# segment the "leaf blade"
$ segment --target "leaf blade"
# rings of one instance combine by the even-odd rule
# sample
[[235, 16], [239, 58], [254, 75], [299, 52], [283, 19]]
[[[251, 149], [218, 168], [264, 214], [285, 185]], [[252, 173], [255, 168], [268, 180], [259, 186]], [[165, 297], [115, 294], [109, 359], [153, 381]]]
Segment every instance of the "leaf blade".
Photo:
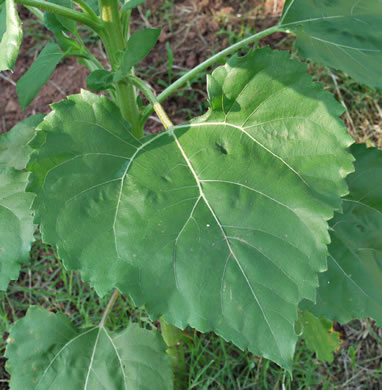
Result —
[[302, 337], [310, 350], [316, 353], [317, 359], [329, 362], [333, 362], [334, 358], [333, 353], [337, 351], [340, 347], [341, 343], [340, 337], [338, 333], [332, 330], [333, 324], [328, 320], [324, 318], [318, 318], [308, 312], [299, 312], [299, 325], [302, 329]]
[[33, 116], [32, 116], [14, 126], [10, 131], [1, 135], [0, 140], [0, 168], [13, 168], [17, 170], [21, 170], [25, 168], [33, 149], [28, 144], [34, 137], [36, 128], [40, 122], [44, 119], [44, 114], [38, 114]]
[[[57, 243], [60, 256], [68, 267], [79, 269], [101, 294], [113, 286], [131, 295], [137, 304], [144, 304], [153, 317], [164, 314], [165, 320], [181, 328], [190, 325], [202, 331], [212, 330], [241, 347], [274, 360], [290, 369], [296, 337], [294, 330], [298, 302], [304, 297], [314, 300], [319, 273], [326, 268], [327, 221], [341, 204], [339, 197], [348, 191], [342, 177], [352, 170], [352, 156], [344, 151], [352, 141], [338, 118], [343, 109], [306, 75], [304, 66], [288, 59], [288, 55], [263, 49], [242, 58], [235, 57], [224, 67], [218, 68], [211, 76], [216, 83], [209, 91], [213, 109], [203, 116], [188, 124], [176, 126], [168, 132], [136, 140], [124, 130], [118, 109], [105, 99], [85, 92], [55, 106], [42, 127], [47, 142], [31, 161], [30, 168], [34, 174], [32, 186], [40, 195], [35, 203], [45, 241]], [[89, 130], [97, 143], [87, 142]], [[105, 257], [110, 261], [106, 264], [98, 260]], [[73, 172], [82, 179], [73, 181]], [[322, 137], [316, 143], [318, 131]], [[65, 115], [72, 120], [64, 122]]]
[[28, 145], [29, 141], [34, 137], [36, 126], [43, 120], [43, 115], [39, 114], [31, 117], [19, 123], [8, 132], [0, 136], [0, 247], [0, 290], [6, 290], [10, 281], [17, 279], [19, 274], [21, 265], [29, 263], [29, 253], [33, 239], [34, 228], [31, 207], [34, 197], [32, 193], [25, 193], [29, 175], [24, 170], [32, 150]]
[[373, 148], [368, 149], [363, 145], [353, 145], [351, 150], [356, 158], [356, 171], [348, 177], [350, 193], [344, 200], [344, 214], [336, 214], [331, 223], [332, 230], [331, 234], [332, 242], [329, 248], [328, 271], [320, 275], [320, 286], [318, 290], [317, 301], [315, 305], [303, 301], [303, 306], [317, 315], [324, 316], [332, 320], [344, 323], [356, 318], [362, 319], [368, 317], [374, 318], [379, 326], [382, 324], [382, 296], [380, 290], [382, 279], [382, 258], [380, 244], [380, 238], [382, 230], [382, 194], [377, 184], [382, 178], [382, 152]]
[[375, 88], [382, 89], [382, 80], [380, 72], [380, 64], [382, 60], [382, 37], [379, 27], [382, 21], [382, 6], [378, 0], [339, 0], [322, 4], [313, 0], [293, 0], [285, 4], [283, 15], [280, 22], [282, 27], [287, 28], [297, 35], [296, 45], [301, 55], [323, 64], [343, 71], [359, 82]]
[[133, 67], [144, 59], [154, 47], [159, 37], [160, 29], [146, 29], [142, 30], [139, 30], [130, 37], [128, 41], [127, 46], [122, 55], [121, 63], [120, 68], [115, 74], [114, 81], [119, 81], [126, 77], [130, 71]]
[[150, 388], [167, 390], [172, 388], [171, 370], [168, 356], [165, 352], [166, 346], [158, 334], [142, 329], [136, 324], [130, 324], [124, 331], [117, 333], [112, 333], [103, 327], [94, 327], [84, 331], [75, 328], [68, 318], [61, 314], [54, 314], [40, 308], [32, 307], [24, 318], [18, 321], [11, 329], [6, 354], [8, 358], [7, 368], [11, 374], [11, 389], [51, 389], [53, 385], [58, 387], [92, 389], [105, 388], [118, 390], [132, 388], [139, 390]]
[[28, 69], [18, 81], [16, 85], [16, 90], [20, 105], [23, 110], [31, 103], [42, 87], [49, 79], [55, 70], [59, 62], [64, 58], [65, 54], [60, 50], [58, 44], [50, 43], [46, 45], [30, 68]]
[[1, 21], [5, 20], [6, 26], [2, 28], [3, 32], [0, 43], [0, 71], [9, 70], [13, 70], [19, 51], [23, 35], [22, 31], [21, 22], [17, 13], [16, 6], [14, 0], [6, 0], [1, 6], [2, 16]]
[[21, 265], [30, 263], [29, 253], [33, 239], [34, 228], [33, 221], [33, 217], [31, 213], [31, 206], [34, 198], [33, 194], [25, 193], [25, 190], [29, 175], [25, 172], [17, 171], [13, 168], [5, 169], [0, 167], [0, 270], [0, 290], [6, 290], [10, 281], [17, 279], [19, 274]]

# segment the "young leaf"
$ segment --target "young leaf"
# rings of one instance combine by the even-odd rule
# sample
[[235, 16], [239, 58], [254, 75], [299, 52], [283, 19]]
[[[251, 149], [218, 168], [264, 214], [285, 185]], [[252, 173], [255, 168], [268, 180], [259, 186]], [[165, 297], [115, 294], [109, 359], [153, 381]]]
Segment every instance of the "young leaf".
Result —
[[343, 214], [336, 213], [331, 223], [332, 230], [331, 234], [332, 242], [329, 248], [328, 271], [320, 275], [320, 283], [316, 305], [304, 301], [304, 307], [316, 314], [339, 322], [344, 323], [356, 318], [362, 319], [368, 317], [374, 318], [379, 326], [382, 326], [382, 239], [382, 151], [374, 148], [367, 149], [364, 145], [354, 145], [351, 150], [356, 159], [355, 172], [348, 177], [350, 193], [344, 200]]
[[301, 55], [328, 66], [344, 71], [357, 81], [373, 87], [382, 88], [382, 74], [381, 70], [382, 56], [382, 31], [380, 27], [382, 23], [382, 2], [378, 0], [345, 0], [327, 1], [305, 0], [290, 0], [286, 2], [280, 24], [294, 33], [297, 37], [296, 45]]
[[302, 330], [302, 336], [307, 346], [311, 351], [315, 352], [318, 359], [323, 361], [332, 362], [333, 360], [333, 353], [339, 349], [341, 343], [340, 336], [338, 333], [332, 330], [332, 322], [324, 318], [318, 318], [306, 311], [299, 311], [298, 325]]
[[122, 11], [125, 11], [137, 7], [145, 2], [147, 0], [126, 0], [126, 1], [122, 8]]
[[137, 304], [144, 304], [153, 317], [163, 314], [167, 321], [181, 328], [188, 324], [202, 331], [213, 330], [240, 347], [271, 359], [290, 369], [296, 338], [294, 331], [298, 304], [302, 298], [314, 299], [319, 272], [326, 269], [328, 235], [326, 222], [340, 205], [340, 196], [348, 192], [343, 176], [352, 171], [352, 156], [345, 150], [352, 141], [338, 117], [344, 109], [306, 74], [306, 66], [288, 58], [288, 54], [262, 49], [241, 58], [235, 57], [214, 72], [209, 82], [212, 108], [206, 115], [169, 131], [137, 140], [130, 135], [117, 107], [105, 98], [84, 92], [56, 105], [41, 126], [47, 140], [33, 156], [29, 168], [34, 172], [30, 190], [39, 193], [35, 204], [45, 242], [57, 244], [60, 256], [68, 267], [80, 270], [101, 294], [115, 286], [131, 295]]
[[112, 87], [113, 87], [113, 81], [114, 73], [101, 69], [99, 69], [92, 72], [91, 72], [86, 81], [87, 85], [87, 89], [88, 88], [94, 91], [100, 91], [108, 89]]
[[29, 253], [33, 237], [34, 228], [31, 210], [31, 206], [34, 196], [29, 193], [25, 193], [28, 177], [28, 173], [17, 171], [25, 168], [30, 154], [32, 150], [27, 144], [34, 135], [36, 126], [40, 123], [43, 118], [42, 114], [31, 117], [16, 125], [11, 131], [0, 136], [0, 290], [6, 290], [10, 280], [17, 279], [21, 264], [25, 264], [29, 263]]
[[42, 87], [48, 80], [54, 71], [57, 65], [65, 55], [60, 49], [58, 45], [54, 43], [49, 43], [41, 52], [33, 64], [23, 75], [18, 81], [16, 85], [16, 90], [20, 105], [23, 110], [31, 103]]
[[[76, 36], [78, 34], [77, 29], [77, 25], [75, 21], [64, 16], [53, 14], [55, 13], [45, 12], [44, 15], [44, 22], [47, 28], [53, 32], [56, 33], [56, 32], [65, 31], [69, 32]], [[73, 8], [73, 4], [72, 0], [50, 0], [50, 2], [72, 9]]]
[[[0, 28], [1, 32], [0, 51], [0, 71], [9, 70], [13, 70], [13, 68], [17, 58], [22, 39], [22, 31], [21, 22], [18, 16], [14, 0], [5, 0], [0, 6], [0, 22], [3, 24]], [[5, 26], [3, 25], [5, 20]]]
[[9, 335], [6, 356], [8, 358], [7, 369], [11, 376], [10, 389], [15, 390], [37, 390], [70, 389], [99, 390], [103, 389], [114, 390], [125, 390], [129, 389], [140, 390], [152, 389], [159, 390], [171, 390], [173, 386], [169, 358], [165, 352], [166, 346], [158, 334], [142, 329], [137, 324], [130, 324], [124, 331], [117, 333], [112, 333], [102, 325], [85, 330], [79, 330], [62, 314], [54, 314], [41, 308], [31, 307], [24, 318], [18, 321], [12, 328]]
[[121, 63], [119, 71], [116, 72], [115, 77], [115, 81], [119, 81], [125, 77], [135, 65], [144, 59], [149, 53], [155, 45], [159, 37], [160, 33], [160, 29], [146, 29], [142, 30], [139, 30], [132, 35], [128, 41], [127, 46], [122, 55]]
[[35, 135], [35, 130], [37, 126], [43, 119], [44, 115], [42, 114], [38, 114], [33, 116], [32, 116], [14, 126], [10, 131], [0, 136], [0, 168], [14, 168], [18, 170], [21, 170], [25, 168], [29, 159], [32, 149], [28, 144]]
[[28, 173], [16, 170], [12, 168], [0, 168], [0, 290], [6, 290], [10, 280], [17, 280], [19, 273], [21, 264], [25, 264], [29, 263], [29, 253], [33, 239], [34, 228], [33, 219], [31, 212], [31, 205], [34, 197], [33, 194], [25, 193], [25, 189], [28, 181]]
[[94, 12], [98, 15], [99, 15], [99, 4], [98, 0], [87, 0], [85, 1]]

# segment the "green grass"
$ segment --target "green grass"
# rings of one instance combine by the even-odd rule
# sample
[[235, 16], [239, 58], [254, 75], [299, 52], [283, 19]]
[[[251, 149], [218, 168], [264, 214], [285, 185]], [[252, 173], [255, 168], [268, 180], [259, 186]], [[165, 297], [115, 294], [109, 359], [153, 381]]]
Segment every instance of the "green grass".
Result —
[[[184, 333], [184, 342], [188, 371], [188, 389], [222, 389], [226, 390], [261, 389], [351, 389], [356, 388], [377, 389], [382, 381], [382, 353], [381, 330], [374, 327], [370, 321], [355, 321], [346, 327], [348, 335], [344, 345], [336, 356], [334, 363], [330, 364], [316, 360], [313, 353], [307, 349], [303, 342], [298, 342], [294, 363], [293, 379], [287, 372], [268, 360], [241, 350], [212, 333], [202, 334], [192, 329], [186, 329]], [[99, 322], [110, 295], [100, 298], [90, 286], [82, 281], [78, 273], [73, 271], [66, 271], [57, 257], [54, 248], [41, 242], [38, 235], [31, 252], [31, 264], [23, 267], [19, 280], [11, 283], [7, 292], [0, 292], [0, 330], [5, 335], [0, 344], [1, 352], [5, 349], [7, 332], [14, 321], [23, 317], [30, 305], [38, 305], [54, 312], [63, 312], [79, 327], [84, 328], [95, 325]], [[136, 308], [128, 297], [120, 295], [108, 320], [108, 328], [116, 330], [123, 329], [130, 322], [137, 322], [143, 327], [150, 329], [159, 327], [159, 322], [152, 322], [143, 308]], [[6, 388], [8, 376], [1, 364], [0, 371], [0, 388]]]

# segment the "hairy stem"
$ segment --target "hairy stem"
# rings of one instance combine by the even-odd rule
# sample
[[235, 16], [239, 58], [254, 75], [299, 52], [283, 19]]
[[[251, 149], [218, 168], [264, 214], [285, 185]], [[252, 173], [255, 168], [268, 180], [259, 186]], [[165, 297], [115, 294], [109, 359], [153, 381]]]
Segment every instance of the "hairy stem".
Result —
[[183, 346], [182, 345], [182, 334], [181, 330], [174, 326], [168, 323], [162, 317], [160, 318], [161, 332], [162, 336], [165, 342], [168, 347], [167, 352], [170, 357], [173, 372], [174, 376], [174, 387], [176, 390], [180, 390], [185, 388], [187, 375], [186, 374], [186, 365]]
[[114, 305], [114, 304], [120, 293], [118, 289], [116, 289], [113, 294], [108, 303], [106, 308], [104, 312], [101, 320], [99, 324], [100, 329], [101, 328], [104, 327], [104, 326], [111, 311]]
[[[178, 89], [188, 82], [193, 80], [197, 75], [215, 63], [227, 56], [233, 54], [242, 48], [259, 40], [271, 34], [276, 32], [283, 31], [279, 25], [277, 25], [272, 27], [251, 36], [223, 50], [209, 58], [188, 72], [173, 83], [164, 90], [157, 98], [158, 102], [161, 103]], [[154, 110], [154, 106], [148, 106], [142, 114], [144, 123]]]
[[102, 32], [102, 27], [101, 23], [95, 21], [88, 15], [56, 4], [42, 0], [16, 0], [16, 3], [26, 6], [34, 7], [40, 9], [66, 17], [88, 26], [98, 33]]
[[[100, 0], [101, 8], [101, 17], [103, 22], [104, 28], [101, 36], [113, 70], [117, 70], [119, 66], [121, 52], [125, 49], [126, 43], [123, 35], [118, 4], [118, 0]], [[116, 82], [116, 93], [117, 103], [120, 109], [123, 118], [129, 121], [131, 125], [131, 133], [137, 138], [141, 138], [143, 135], [143, 127], [140, 122], [140, 117], [136, 101], [136, 94], [135, 87], [125, 81]]]

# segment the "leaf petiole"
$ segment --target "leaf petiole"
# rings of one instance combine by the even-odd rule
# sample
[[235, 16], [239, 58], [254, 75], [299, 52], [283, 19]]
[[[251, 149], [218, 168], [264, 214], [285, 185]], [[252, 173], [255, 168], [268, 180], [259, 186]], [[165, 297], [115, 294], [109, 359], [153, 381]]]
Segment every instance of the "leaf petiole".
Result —
[[74, 4], [75, 3], [93, 19], [93, 20], [97, 22], [99, 21], [99, 17], [97, 15], [87, 3], [82, 0], [74, 0]]
[[152, 105], [153, 108], [166, 130], [174, 126], [170, 119], [155, 95], [148, 85], [142, 80], [134, 76], [130, 75], [127, 78], [130, 82], [143, 92], [146, 97]]
[[[227, 56], [233, 54], [242, 48], [276, 32], [284, 32], [280, 25], [276, 25], [253, 35], [219, 52], [206, 60], [185, 74], [165, 89], [162, 93], [158, 95], [157, 100], [160, 104], [161, 103], [177, 90], [207, 68]], [[144, 111], [142, 115], [145, 122], [151, 113], [155, 110], [153, 106], [148, 106]]]
[[103, 27], [101, 23], [94, 20], [88, 15], [56, 4], [42, 0], [16, 0], [15, 2], [22, 5], [27, 6], [34, 7], [40, 9], [63, 16], [76, 21], [80, 23], [84, 24], [92, 28], [95, 32], [99, 33], [102, 31]]

